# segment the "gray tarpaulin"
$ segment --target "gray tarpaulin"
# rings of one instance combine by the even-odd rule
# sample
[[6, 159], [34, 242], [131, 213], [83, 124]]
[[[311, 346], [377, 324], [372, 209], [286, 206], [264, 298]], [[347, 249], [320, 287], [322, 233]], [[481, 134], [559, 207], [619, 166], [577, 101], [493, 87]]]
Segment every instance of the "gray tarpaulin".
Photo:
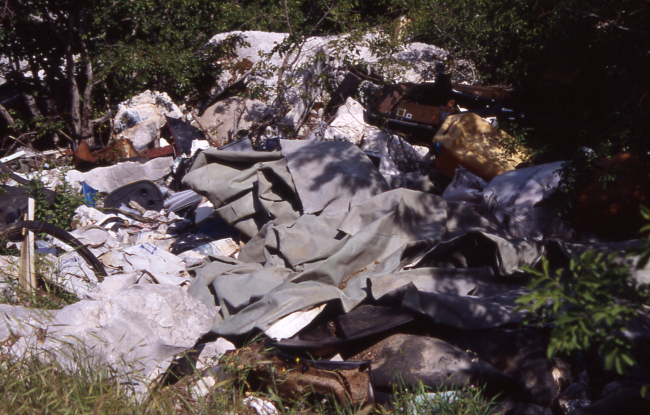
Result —
[[256, 328], [265, 330], [279, 318], [336, 299], [347, 313], [368, 297], [394, 296], [404, 307], [428, 316], [437, 322], [467, 329], [494, 327], [511, 321], [512, 300], [527, 282], [520, 266], [534, 264], [542, 254], [542, 245], [509, 237], [471, 209], [428, 193], [404, 189], [390, 190], [383, 177], [359, 149], [347, 142], [281, 141], [282, 153], [239, 153], [210, 150], [199, 156], [183, 183], [210, 199], [219, 215], [250, 238], [237, 259], [218, 257], [198, 271], [189, 293], [207, 304], [221, 304], [225, 320], [216, 319], [213, 330], [221, 336], [244, 334]]

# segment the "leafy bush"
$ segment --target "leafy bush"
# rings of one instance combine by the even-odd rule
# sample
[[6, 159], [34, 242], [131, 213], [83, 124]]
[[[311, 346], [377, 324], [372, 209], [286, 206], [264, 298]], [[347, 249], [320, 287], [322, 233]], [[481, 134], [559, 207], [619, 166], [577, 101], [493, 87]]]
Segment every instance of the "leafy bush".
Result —
[[67, 181], [65, 173], [67, 169], [63, 168], [59, 173], [60, 184], [54, 189], [58, 193], [52, 206], [47, 200], [47, 195], [45, 186], [39, 177], [30, 182], [29, 187], [32, 196], [35, 200], [35, 220], [49, 223], [69, 231], [71, 228], [71, 224], [77, 208], [84, 204], [84, 196]]
[[[650, 78], [647, 73], [650, 62], [650, 7], [647, 1], [632, 0], [608, 1], [573, 0], [500, 1], [482, 0], [408, 0], [409, 31], [412, 39], [447, 48], [451, 53], [447, 68], [466, 80], [513, 86], [517, 90], [511, 105], [527, 116], [515, 121], [504, 118], [499, 120], [500, 126], [515, 136], [531, 151], [535, 164], [562, 160], [571, 161], [575, 170], [565, 169], [566, 198], [569, 202], [591, 177], [594, 160], [615, 155], [626, 150], [647, 155], [650, 147]], [[589, 160], [585, 160], [584, 148], [590, 149]]]
[[600, 355], [604, 358], [606, 370], [616, 370], [620, 375], [636, 363], [631, 351], [634, 344], [622, 334], [628, 323], [639, 315], [644, 306], [650, 303], [650, 285], [636, 286], [630, 279], [629, 266], [616, 263], [617, 253], [606, 253], [589, 250], [577, 258], [572, 259], [567, 270], [559, 269], [553, 276], [549, 269], [549, 263], [545, 257], [542, 261], [542, 271], [530, 268], [526, 270], [535, 276], [529, 287], [532, 292], [517, 299], [519, 309], [527, 311], [527, 322], [535, 321], [538, 325], [551, 323], [553, 327], [547, 352], [549, 357], [597, 347]]

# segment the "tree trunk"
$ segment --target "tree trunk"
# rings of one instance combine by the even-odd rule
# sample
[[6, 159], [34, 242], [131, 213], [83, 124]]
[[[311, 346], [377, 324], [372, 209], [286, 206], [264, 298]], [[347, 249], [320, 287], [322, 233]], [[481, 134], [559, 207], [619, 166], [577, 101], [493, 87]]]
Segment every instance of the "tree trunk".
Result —
[[[95, 85], [93, 69], [89, 54], [85, 44], [82, 39], [82, 60], [85, 62], [86, 80], [86, 85], [84, 89], [81, 113], [81, 134], [83, 139], [86, 139], [89, 145], [96, 145], [95, 138], [93, 131], [93, 128], [90, 117], [91, 111], [91, 97]], [[83, 34], [80, 28], [80, 38]]]
[[70, 117], [72, 137], [76, 141], [77, 145], [82, 138], [81, 120], [80, 98], [78, 85], [75, 76], [75, 65], [72, 47], [74, 40], [74, 17], [70, 14], [69, 19], [68, 36], [65, 47], [66, 67], [66, 74], [70, 97]]

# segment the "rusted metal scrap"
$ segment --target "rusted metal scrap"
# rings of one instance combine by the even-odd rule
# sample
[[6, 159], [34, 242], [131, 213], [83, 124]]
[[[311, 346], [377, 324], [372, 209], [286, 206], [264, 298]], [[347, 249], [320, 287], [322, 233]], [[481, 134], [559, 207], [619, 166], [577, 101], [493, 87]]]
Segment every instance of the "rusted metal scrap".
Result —
[[99, 150], [93, 151], [83, 139], [74, 153], [74, 163], [77, 164], [84, 162], [92, 163], [101, 162], [114, 163], [122, 160], [140, 156], [129, 139], [119, 139], [114, 141], [111, 145]]
[[477, 112], [483, 116], [504, 111], [501, 104], [510, 98], [511, 91], [493, 87], [486, 87], [463, 85], [451, 83], [448, 79], [442, 79], [434, 83], [416, 84], [402, 84], [385, 87], [380, 91], [374, 104], [369, 108], [371, 112], [381, 117], [390, 124], [396, 126], [422, 128], [435, 131], [448, 115], [459, 113], [460, 109], [459, 105], [468, 108], [470, 112]]
[[374, 402], [369, 373], [369, 362], [337, 362], [308, 360], [284, 354], [277, 349], [269, 348], [261, 341], [240, 349], [227, 352], [221, 361], [227, 371], [229, 364], [234, 372], [249, 369], [246, 381], [252, 388], [272, 388], [282, 399], [293, 400], [302, 399], [308, 396], [319, 397], [332, 397], [341, 405], [362, 405]]

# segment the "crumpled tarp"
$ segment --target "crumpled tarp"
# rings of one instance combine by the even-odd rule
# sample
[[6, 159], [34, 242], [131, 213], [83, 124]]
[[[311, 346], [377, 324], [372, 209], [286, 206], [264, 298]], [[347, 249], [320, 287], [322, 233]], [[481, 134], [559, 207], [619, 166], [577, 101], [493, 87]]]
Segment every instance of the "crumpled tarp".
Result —
[[222, 336], [245, 334], [256, 328], [264, 331], [283, 316], [336, 300], [347, 313], [368, 297], [393, 299], [406, 308], [430, 317], [433, 321], [464, 329], [495, 327], [519, 319], [513, 312], [514, 299], [528, 282], [521, 266], [535, 264], [543, 252], [542, 244], [509, 237], [470, 208], [429, 193], [403, 189], [390, 190], [385, 180], [366, 156], [350, 142], [283, 141], [281, 153], [236, 153], [210, 149], [201, 154], [183, 181], [189, 187], [210, 199], [218, 215], [250, 238], [238, 258], [212, 257], [213, 262], [197, 270], [189, 293], [209, 305], [220, 303], [225, 320], [216, 319], [213, 331]]

